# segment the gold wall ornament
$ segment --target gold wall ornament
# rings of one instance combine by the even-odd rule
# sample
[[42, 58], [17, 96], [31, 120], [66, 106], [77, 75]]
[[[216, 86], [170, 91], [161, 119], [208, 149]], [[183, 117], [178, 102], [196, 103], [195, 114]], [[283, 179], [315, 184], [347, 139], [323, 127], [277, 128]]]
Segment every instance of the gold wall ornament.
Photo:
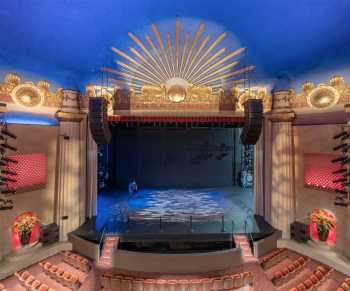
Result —
[[175, 103], [180, 103], [189, 98], [198, 98], [198, 94], [210, 94], [217, 95], [227, 82], [237, 79], [240, 75], [253, 70], [254, 66], [248, 66], [237, 69], [239, 62], [237, 58], [244, 52], [246, 48], [239, 48], [231, 52], [226, 52], [226, 48], [221, 45], [227, 34], [222, 33], [211, 41], [210, 35], [206, 35], [204, 22], [200, 24], [196, 32], [191, 38], [188, 32], [182, 35], [181, 22], [177, 17], [175, 24], [175, 32], [172, 36], [168, 31], [163, 38], [156, 25], [152, 24], [152, 35], [145, 33], [146, 43], [142, 42], [137, 36], [129, 32], [128, 34], [136, 46], [130, 48], [128, 53], [113, 47], [112, 51], [122, 59], [116, 61], [117, 69], [107, 68], [102, 69], [117, 76], [116, 82], [123, 82], [127, 88], [133, 91], [136, 96], [150, 97], [152, 91], [155, 95], [155, 99], [164, 97]]
[[117, 88], [115, 87], [109, 86], [105, 86], [95, 85], [89, 84], [91, 85], [86, 86], [86, 95], [90, 98], [99, 97], [103, 97], [107, 100], [108, 108], [108, 114], [112, 114], [113, 112], [113, 106], [115, 90], [116, 92]]
[[319, 84], [316, 88], [312, 89], [307, 95], [307, 102], [309, 106], [313, 108], [322, 110], [323, 109], [329, 108], [337, 104], [340, 98], [340, 95], [338, 90], [331, 86], [324, 84]]
[[31, 81], [21, 82], [21, 77], [17, 74], [11, 73], [7, 73], [4, 79], [4, 83], [0, 84], [0, 93], [10, 96], [10, 100], [5, 98], [7, 102], [12, 100], [15, 103], [21, 106], [29, 108], [33, 108], [44, 105], [47, 106], [57, 107], [59, 106], [62, 94], [61, 93], [62, 88], [58, 88], [55, 92], [50, 91], [50, 83], [45, 80], [41, 80], [37, 82], [37, 84]]
[[272, 101], [271, 100], [271, 96], [268, 95], [266, 87], [258, 86], [251, 87], [249, 88], [245, 88], [237, 86], [235, 86], [231, 89], [232, 95], [233, 97], [237, 99], [237, 104], [236, 102], [237, 108], [238, 110], [243, 112], [244, 110], [244, 103], [249, 99], [261, 99], [263, 102], [263, 107], [265, 112], [271, 110]]

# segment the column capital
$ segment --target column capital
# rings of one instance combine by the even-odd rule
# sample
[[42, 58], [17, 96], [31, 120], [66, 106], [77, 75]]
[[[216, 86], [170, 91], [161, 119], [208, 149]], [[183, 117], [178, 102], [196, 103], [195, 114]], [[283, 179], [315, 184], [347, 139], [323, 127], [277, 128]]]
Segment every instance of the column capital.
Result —
[[75, 122], [79, 122], [86, 118], [87, 114], [85, 113], [77, 113], [69, 112], [57, 111], [56, 113], [56, 117], [60, 122], [63, 121]]

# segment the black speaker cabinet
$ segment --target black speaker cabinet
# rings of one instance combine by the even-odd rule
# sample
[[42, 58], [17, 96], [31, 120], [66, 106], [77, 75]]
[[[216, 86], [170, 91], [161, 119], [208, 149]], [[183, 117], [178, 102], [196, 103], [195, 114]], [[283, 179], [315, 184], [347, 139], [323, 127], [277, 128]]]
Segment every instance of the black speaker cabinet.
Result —
[[41, 226], [41, 230], [40, 241], [45, 245], [51, 244], [59, 241], [59, 228], [57, 224], [56, 223], [52, 223], [50, 224]]
[[290, 225], [291, 240], [292, 239], [293, 239], [298, 242], [306, 242], [310, 239], [308, 231], [308, 224], [303, 222], [295, 221]]
[[240, 137], [243, 145], [255, 145], [259, 138], [261, 133], [263, 120], [263, 104], [261, 99], [249, 99], [244, 103], [245, 111], [245, 123]]
[[89, 125], [91, 133], [93, 138], [97, 144], [105, 144], [110, 142], [111, 138], [111, 134], [108, 122], [107, 111], [107, 100], [102, 97], [97, 97], [95, 98], [90, 98], [89, 103]]

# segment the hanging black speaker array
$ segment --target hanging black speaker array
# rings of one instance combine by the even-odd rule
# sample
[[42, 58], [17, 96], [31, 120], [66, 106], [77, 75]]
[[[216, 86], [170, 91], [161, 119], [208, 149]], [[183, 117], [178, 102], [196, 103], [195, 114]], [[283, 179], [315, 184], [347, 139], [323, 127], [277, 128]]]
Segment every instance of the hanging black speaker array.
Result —
[[243, 129], [240, 137], [243, 145], [255, 145], [259, 138], [261, 133], [263, 120], [263, 104], [261, 99], [249, 99], [244, 103], [245, 113], [245, 121]]
[[97, 144], [106, 144], [110, 142], [111, 138], [111, 134], [108, 122], [107, 109], [108, 104], [106, 99], [102, 97], [98, 97], [94, 98], [90, 98], [89, 103], [89, 125], [91, 133], [93, 138]]
[[13, 201], [8, 197], [15, 194], [16, 190], [10, 187], [9, 183], [13, 182], [13, 183], [17, 182], [16, 177], [17, 173], [9, 169], [9, 165], [15, 163], [19, 162], [7, 156], [9, 151], [16, 152], [17, 148], [9, 143], [13, 140], [17, 138], [17, 136], [9, 131], [8, 128], [5, 117], [5, 113], [1, 111], [0, 116], [0, 210], [8, 210], [13, 208]]

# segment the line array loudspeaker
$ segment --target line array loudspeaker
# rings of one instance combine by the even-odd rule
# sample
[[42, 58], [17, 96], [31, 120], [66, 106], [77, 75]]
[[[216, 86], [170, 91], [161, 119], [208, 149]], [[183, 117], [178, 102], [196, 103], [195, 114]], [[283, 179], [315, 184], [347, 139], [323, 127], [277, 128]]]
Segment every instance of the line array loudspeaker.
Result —
[[91, 133], [93, 138], [97, 144], [105, 144], [110, 142], [111, 138], [111, 133], [108, 122], [107, 111], [107, 100], [102, 97], [97, 97], [95, 98], [90, 98], [89, 103], [89, 125]]
[[263, 104], [261, 99], [249, 99], [244, 103], [245, 111], [245, 121], [243, 129], [240, 137], [243, 145], [255, 145], [259, 138], [261, 133], [263, 120]]

